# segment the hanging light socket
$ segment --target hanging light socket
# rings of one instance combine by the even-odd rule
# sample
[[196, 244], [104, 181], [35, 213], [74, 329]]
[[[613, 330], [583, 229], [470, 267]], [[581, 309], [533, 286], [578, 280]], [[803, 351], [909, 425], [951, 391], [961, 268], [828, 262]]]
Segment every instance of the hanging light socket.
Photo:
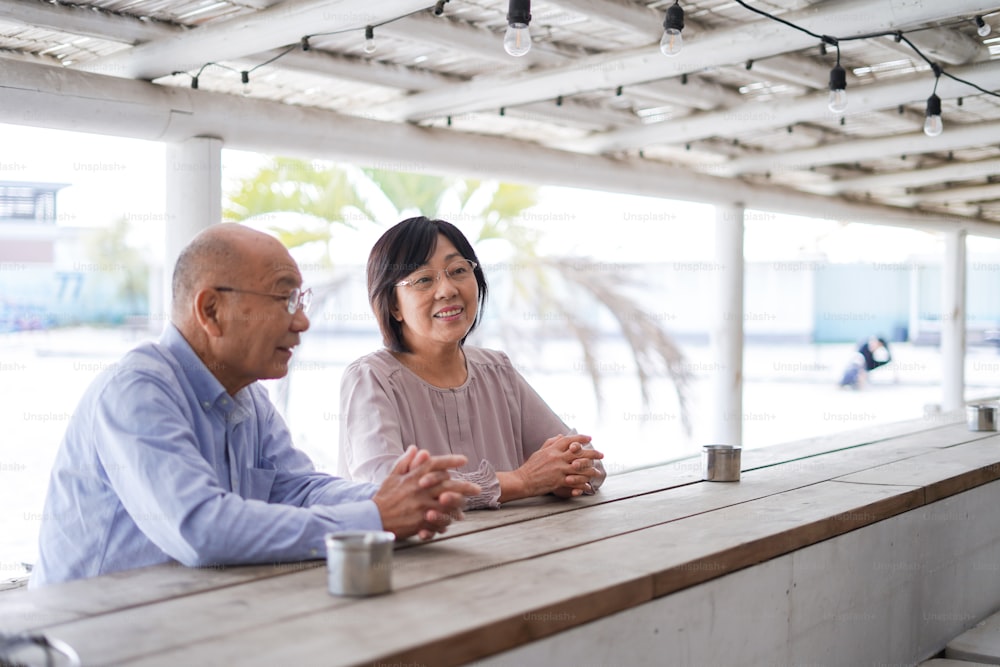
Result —
[[943, 132], [942, 107], [940, 98], [934, 93], [927, 100], [925, 123], [923, 129], [925, 134], [930, 137], [934, 137], [939, 135]]
[[374, 40], [374, 28], [371, 24], [365, 27], [365, 39], [363, 47], [364, 53], [369, 54], [376, 52], [376, 44]]
[[681, 50], [683, 46], [682, 32], [684, 27], [684, 12], [677, 0], [674, 1], [676, 2], [667, 9], [663, 24], [664, 32], [660, 42], [660, 50], [666, 56], [672, 57], [677, 55]]
[[846, 79], [846, 71], [838, 62], [830, 72], [829, 88], [830, 92], [828, 105], [831, 112], [837, 113], [841, 113], [846, 110], [847, 106]]
[[527, 54], [531, 47], [531, 40], [529, 25], [531, 20], [530, 5], [530, 0], [509, 0], [507, 19], [508, 25], [503, 42], [505, 51], [512, 56], [519, 57]]

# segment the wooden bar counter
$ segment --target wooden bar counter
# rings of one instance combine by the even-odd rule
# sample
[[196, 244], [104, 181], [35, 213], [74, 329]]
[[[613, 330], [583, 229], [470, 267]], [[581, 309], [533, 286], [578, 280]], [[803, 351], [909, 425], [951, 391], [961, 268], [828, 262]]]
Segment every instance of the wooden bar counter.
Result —
[[330, 596], [324, 561], [217, 569], [160, 566], [0, 596], [0, 632], [46, 633], [75, 647], [85, 665], [459, 665], [814, 665], [913, 664], [937, 654], [950, 640], [1000, 606], [1000, 433], [968, 431], [962, 415], [953, 414], [744, 452], [740, 483], [701, 482], [700, 459], [693, 458], [610, 477], [598, 496], [566, 501], [542, 499], [512, 503], [497, 511], [473, 512], [434, 542], [397, 544], [391, 594], [361, 599]]

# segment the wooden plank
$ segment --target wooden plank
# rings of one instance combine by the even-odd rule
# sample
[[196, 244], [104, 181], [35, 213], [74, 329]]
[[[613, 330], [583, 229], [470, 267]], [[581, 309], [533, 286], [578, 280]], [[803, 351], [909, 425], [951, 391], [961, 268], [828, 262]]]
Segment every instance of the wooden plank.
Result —
[[74, 581], [33, 590], [21, 589], [4, 593], [0, 610], [0, 632], [20, 633], [98, 614], [130, 608], [164, 599], [185, 596], [285, 574], [322, 565], [321, 560], [316, 562], [212, 568], [190, 568], [175, 564], [160, 565], [115, 573], [96, 578]]
[[252, 631], [185, 645], [175, 641], [175, 649], [124, 663], [133, 665], [210, 664], [266, 665], [278, 661], [299, 665], [349, 665], [379, 663], [459, 665], [602, 617], [773, 556], [782, 549], [795, 549], [831, 533], [838, 534], [918, 505], [921, 498], [920, 490], [866, 485], [847, 495], [842, 485], [830, 482], [687, 518], [484, 571], [449, 577], [428, 586], [417, 586], [359, 604], [260, 626]]
[[[837, 451], [890, 446], [901, 453], [911, 448], [915, 454], [923, 448], [947, 447], [988, 437], [993, 434], [968, 431], [964, 424], [953, 421], [955, 415], [948, 413], [948, 421], [941, 423], [922, 419], [876, 426], [851, 432], [844, 436], [826, 436], [796, 443], [794, 447], [783, 446], [753, 449], [742, 452], [742, 470], [751, 470], [778, 465], [812, 466], [823, 465], [818, 458]], [[455, 524], [439, 540], [505, 525], [575, 510], [653, 491], [701, 482], [701, 463], [699, 455], [661, 465], [609, 477], [597, 495], [567, 501], [551, 498], [534, 498], [507, 504], [498, 512], [469, 512], [466, 521]]]
[[743, 451], [743, 469], [749, 469], [788, 462], [795, 459], [814, 456], [847, 448], [864, 446], [881, 443], [887, 440], [924, 432], [932, 432], [964, 422], [964, 414], [960, 411], [932, 414], [919, 419], [869, 426], [858, 429], [759, 448]]
[[[490, 571], [504, 565], [690, 517], [708, 516], [719, 508], [737, 506], [784, 493], [794, 488], [814, 485], [846, 471], [862, 470], [892, 460], [920, 455], [920, 451], [937, 451], [926, 442], [923, 449], [910, 438], [907, 442], [859, 450], [841, 451], [806, 462], [796, 461], [791, 475], [782, 465], [748, 472], [740, 484], [701, 483], [642, 495], [591, 507], [585, 512], [572, 512], [539, 517], [531, 521], [469, 534], [460, 539], [442, 540], [432, 546], [397, 552], [394, 567], [394, 584], [396, 592], [475, 571]], [[325, 594], [325, 570], [308, 570], [284, 577], [280, 581], [248, 584], [208, 594], [191, 596], [117, 614], [110, 614], [50, 629], [82, 650], [94, 649], [98, 662], [115, 662], [166, 648], [179, 637], [196, 642], [222, 633], [248, 631], [260, 624], [272, 624], [294, 616], [324, 612], [348, 603]], [[670, 574], [677, 580], [663, 586], [691, 585], [728, 571], [714, 562], [694, 564]], [[856, 527], [844, 517], [834, 517], [825, 525], [815, 527], [825, 534], [799, 533], [815, 541]], [[760, 562], [760, 547], [741, 547], [727, 558]], [[109, 633], [135, 638], [111, 647], [101, 647]], [[257, 608], [255, 615], [231, 614], [230, 609]], [[779, 540], [770, 547], [782, 553], [793, 546]], [[867, 521], [875, 520], [866, 509], [861, 516]]]
[[996, 480], [1000, 478], [1000, 465], [996, 464], [1000, 456], [1000, 434], [992, 434], [985, 438], [935, 451], [921, 456], [894, 462], [837, 478], [838, 481], [861, 484], [868, 484], [920, 486], [924, 488], [929, 503]]

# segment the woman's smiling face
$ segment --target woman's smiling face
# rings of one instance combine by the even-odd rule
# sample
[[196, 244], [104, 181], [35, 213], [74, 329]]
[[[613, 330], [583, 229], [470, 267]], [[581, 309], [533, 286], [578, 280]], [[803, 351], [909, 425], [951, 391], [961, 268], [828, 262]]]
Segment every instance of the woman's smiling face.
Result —
[[458, 260], [465, 259], [448, 238], [439, 233], [434, 252], [420, 271], [430, 269], [435, 277], [433, 286], [425, 291], [420, 291], [411, 285], [402, 285], [395, 287], [396, 304], [391, 314], [401, 323], [403, 339], [409, 349], [414, 350], [424, 347], [428, 343], [448, 343], [459, 344], [469, 331], [475, 322], [478, 306], [478, 284], [471, 272], [465, 280], [455, 281], [444, 270]]

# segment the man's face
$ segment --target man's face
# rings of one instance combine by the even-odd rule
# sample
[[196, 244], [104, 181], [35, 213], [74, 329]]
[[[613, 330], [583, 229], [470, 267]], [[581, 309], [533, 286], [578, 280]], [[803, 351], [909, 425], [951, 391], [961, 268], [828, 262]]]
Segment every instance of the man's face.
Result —
[[295, 288], [301, 288], [302, 278], [297, 266], [285, 248], [274, 238], [251, 239], [240, 252], [245, 261], [235, 270], [225, 286], [239, 291], [219, 292], [219, 325], [224, 334], [213, 342], [215, 362], [220, 367], [212, 370], [231, 394], [257, 380], [283, 377], [287, 372], [293, 349], [300, 341], [300, 334], [309, 328], [309, 320], [301, 308], [291, 315], [288, 311], [288, 296]]

